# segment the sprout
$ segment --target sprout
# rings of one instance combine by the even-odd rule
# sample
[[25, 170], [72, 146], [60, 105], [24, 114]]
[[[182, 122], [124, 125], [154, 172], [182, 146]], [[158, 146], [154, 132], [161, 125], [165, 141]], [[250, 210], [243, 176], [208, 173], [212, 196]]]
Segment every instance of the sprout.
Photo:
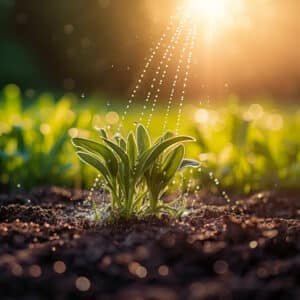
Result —
[[136, 128], [136, 132], [130, 132], [126, 138], [116, 134], [111, 140], [104, 129], [98, 130], [101, 143], [83, 138], [72, 138], [73, 145], [78, 149], [77, 153], [80, 159], [85, 163], [97, 169], [99, 173], [103, 176], [110, 194], [111, 203], [110, 208], [113, 217], [118, 217], [129, 218], [135, 216], [139, 216], [154, 215], [159, 216], [163, 213], [174, 215], [180, 215], [184, 209], [175, 209], [171, 204], [167, 204], [162, 201], [162, 198], [167, 189], [168, 184], [172, 181], [176, 173], [187, 167], [198, 167], [199, 163], [193, 160], [185, 159], [185, 150], [184, 143], [193, 141], [193, 138], [188, 136], [175, 136], [169, 132], [161, 136], [153, 145], [148, 132], [143, 125], [139, 124]]

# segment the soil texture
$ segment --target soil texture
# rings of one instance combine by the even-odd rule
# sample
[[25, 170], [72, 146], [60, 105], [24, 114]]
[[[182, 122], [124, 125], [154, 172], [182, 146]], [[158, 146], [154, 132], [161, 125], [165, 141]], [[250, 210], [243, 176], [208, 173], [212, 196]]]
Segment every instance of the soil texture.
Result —
[[0, 195], [0, 299], [32, 299], [118, 299], [125, 300], [160, 299], [164, 300], [233, 299], [300, 299], [300, 201], [299, 196], [266, 192], [239, 199], [227, 205], [220, 197], [204, 195], [190, 201], [195, 206], [180, 220], [173, 220], [166, 216], [159, 219], [151, 218], [111, 224], [100, 224], [93, 221], [93, 213], [89, 203], [85, 200], [87, 196], [85, 192], [52, 187], [37, 189], [28, 194]]

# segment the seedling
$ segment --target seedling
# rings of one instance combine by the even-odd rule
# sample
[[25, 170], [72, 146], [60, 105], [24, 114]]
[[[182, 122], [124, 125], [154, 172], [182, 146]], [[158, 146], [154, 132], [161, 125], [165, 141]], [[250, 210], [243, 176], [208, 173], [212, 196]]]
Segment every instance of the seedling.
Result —
[[77, 149], [77, 153], [80, 159], [85, 163], [97, 169], [104, 178], [107, 188], [110, 194], [111, 204], [110, 208], [112, 216], [127, 218], [134, 216], [159, 215], [166, 213], [176, 215], [183, 210], [175, 210], [171, 204], [167, 204], [161, 201], [169, 183], [179, 171], [185, 168], [199, 166], [197, 161], [184, 159], [185, 153], [184, 143], [193, 141], [194, 139], [188, 136], [175, 136], [169, 132], [163, 135], [153, 145], [148, 132], [143, 125], [138, 125], [135, 133], [131, 131], [126, 139], [120, 135], [109, 138], [107, 132], [103, 129], [98, 130], [101, 142], [80, 138], [75, 138], [71, 141]]

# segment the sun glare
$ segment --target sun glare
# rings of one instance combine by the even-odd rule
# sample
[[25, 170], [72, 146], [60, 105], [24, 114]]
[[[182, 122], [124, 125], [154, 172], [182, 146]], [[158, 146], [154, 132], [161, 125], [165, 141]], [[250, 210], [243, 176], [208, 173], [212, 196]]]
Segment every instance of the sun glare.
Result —
[[189, 0], [187, 6], [187, 15], [200, 23], [204, 25], [206, 30], [211, 34], [213, 34], [234, 22], [234, 18], [239, 15], [240, 17], [242, 10], [242, 0]]
[[189, 3], [188, 10], [189, 8], [189, 13], [195, 17], [200, 17], [198, 16], [206, 17], [210, 19], [223, 18], [226, 14], [226, 0], [190, 0]]

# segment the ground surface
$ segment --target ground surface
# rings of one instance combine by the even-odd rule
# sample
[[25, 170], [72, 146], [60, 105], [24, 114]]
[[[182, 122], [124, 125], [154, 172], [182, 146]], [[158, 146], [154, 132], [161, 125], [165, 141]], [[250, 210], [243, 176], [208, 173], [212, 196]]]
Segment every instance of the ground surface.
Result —
[[196, 208], [180, 222], [171, 221], [166, 218], [159, 220], [134, 221], [130, 224], [119, 224], [112, 227], [97, 225], [85, 218], [90, 214], [90, 207], [84, 200], [84, 193], [56, 188], [36, 190], [28, 195], [0, 196], [0, 299], [163, 299], [167, 300], [188, 299], [300, 299], [300, 198], [294, 195], [275, 195], [271, 193], [263, 193], [225, 205], [221, 198], [201, 197], [196, 204]]

